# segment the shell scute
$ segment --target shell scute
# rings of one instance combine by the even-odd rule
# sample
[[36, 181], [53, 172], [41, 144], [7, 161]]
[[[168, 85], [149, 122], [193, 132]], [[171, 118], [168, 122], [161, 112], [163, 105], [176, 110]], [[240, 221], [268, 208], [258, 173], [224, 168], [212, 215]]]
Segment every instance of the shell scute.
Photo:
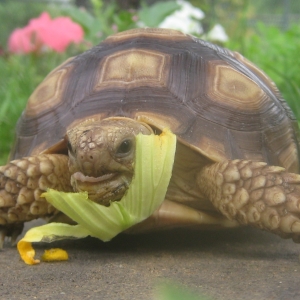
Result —
[[151, 81], [152, 85], [164, 86], [167, 77], [168, 71], [166, 63], [168, 56], [154, 51], [137, 50], [131, 49], [129, 50], [121, 51], [105, 58], [99, 69], [99, 80], [94, 88], [97, 90], [110, 86], [114, 87], [119, 85], [122, 87], [127, 84], [127, 88], [141, 85], [145, 85], [145, 83]]

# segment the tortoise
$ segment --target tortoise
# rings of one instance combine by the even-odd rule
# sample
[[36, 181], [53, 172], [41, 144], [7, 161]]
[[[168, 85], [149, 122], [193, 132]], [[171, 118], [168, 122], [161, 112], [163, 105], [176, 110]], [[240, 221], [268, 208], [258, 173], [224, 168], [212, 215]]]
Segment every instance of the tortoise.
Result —
[[16, 127], [16, 140], [7, 165], [0, 167], [0, 210], [1, 242], [8, 235], [14, 240], [21, 231], [24, 222], [41, 217], [57, 220], [64, 217], [39, 195], [49, 187], [62, 191], [87, 191], [90, 199], [104, 205], [122, 198], [128, 187], [134, 174], [135, 137], [138, 133], [147, 134], [158, 134], [167, 127], [177, 135], [177, 145], [173, 172], [164, 203], [148, 219], [134, 226], [130, 231], [137, 232], [181, 226], [201, 228], [230, 228], [245, 225], [251, 225], [297, 241], [300, 231], [300, 219], [299, 131], [295, 117], [273, 82], [260, 70], [240, 54], [175, 30], [146, 28], [130, 30], [112, 35], [97, 46], [65, 62], [50, 73], [31, 95]]

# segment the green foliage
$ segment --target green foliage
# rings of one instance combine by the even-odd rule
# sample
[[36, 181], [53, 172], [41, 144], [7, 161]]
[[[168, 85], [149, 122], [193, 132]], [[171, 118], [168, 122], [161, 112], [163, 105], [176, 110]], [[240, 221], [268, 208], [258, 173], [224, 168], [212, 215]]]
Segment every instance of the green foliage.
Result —
[[30, 65], [30, 57], [26, 57], [26, 60], [21, 61], [19, 56], [14, 56], [6, 60], [2, 58], [0, 60], [0, 79], [1, 83], [0, 90], [0, 97], [1, 101], [0, 112], [0, 154], [0, 164], [2, 164], [6, 161], [14, 132], [14, 126], [30, 94], [36, 82], [35, 83], [37, 77], [34, 69]]
[[86, 10], [71, 6], [73, 7], [63, 8], [61, 12], [64, 15], [70, 16], [72, 19], [74, 21], [81, 25], [85, 33], [85, 39], [93, 45], [97, 44], [102, 36], [104, 31], [107, 35], [108, 34], [113, 31], [109, 28], [107, 20], [108, 15], [103, 12], [104, 18], [97, 18], [90, 13]]
[[[0, 57], [0, 83], [1, 81], [0, 90], [0, 141], [0, 165], [4, 164], [7, 160], [8, 154], [14, 137], [15, 125], [30, 95], [36, 87], [44, 78], [47, 74], [59, 64], [66, 59], [66, 55], [58, 55], [54, 53], [48, 53], [38, 57], [31, 55], [22, 56], [16, 55], [12, 55], [8, 57]], [[38, 64], [39, 68], [36, 67]]]
[[123, 31], [134, 28], [136, 27], [136, 23], [134, 21], [134, 16], [132, 12], [127, 11], [123, 10], [124, 11], [120, 11], [118, 14], [114, 14], [113, 19], [114, 22], [118, 31]]
[[171, 14], [180, 7], [175, 1], [167, 1], [165, 2], [158, 2], [148, 7], [144, 5], [142, 7], [138, 14], [140, 21], [144, 23], [145, 25], [146, 26], [151, 27], [155, 27], [159, 25], [167, 16]]
[[29, 19], [36, 17], [42, 12], [45, 7], [45, 4], [33, 3], [31, 4], [27, 2], [23, 3], [20, 1], [4, 1], [0, 3], [0, 44], [3, 48], [5, 45], [10, 33], [16, 28], [25, 26], [28, 22]]
[[161, 300], [183, 300], [181, 299], [190, 300], [209, 300], [208, 298], [202, 295], [197, 295], [178, 284], [173, 282], [165, 282], [165, 283], [158, 285], [156, 293], [155, 298]]
[[227, 45], [228, 48], [241, 52], [244, 56], [254, 63], [260, 68], [265, 71], [270, 78], [274, 81], [294, 112], [299, 121], [300, 119], [300, 107], [299, 103], [300, 97], [300, 62], [299, 58], [300, 48], [300, 25], [295, 25], [286, 31], [282, 31], [275, 27], [270, 27], [258, 22], [256, 34], [253, 34], [243, 40], [243, 43], [238, 44], [236, 40], [230, 40]]
[[156, 27], [163, 21], [165, 17], [174, 12], [180, 6], [174, 1], [158, 2], [150, 6], [143, 5], [138, 11], [130, 10], [131, 11], [123, 10], [119, 10], [117, 6], [113, 2], [107, 5], [103, 5], [102, 1], [98, 0], [92, 0], [93, 9], [90, 11], [80, 8], [74, 6], [62, 8], [61, 13], [72, 18], [73, 20], [81, 25], [85, 32], [85, 40], [91, 45], [98, 44], [101, 40], [114, 33], [138, 27], [137, 26], [137, 21], [143, 22], [144, 26], [152, 27]]
[[131, 18], [132, 18], [132, 13], [125, 11], [117, 11], [117, 7], [114, 3], [104, 6], [98, 1], [94, 1], [94, 8], [91, 12], [82, 8], [74, 6], [62, 8], [61, 12], [63, 15], [71, 17], [73, 21], [74, 21], [81, 25], [85, 33], [85, 39], [90, 46], [98, 44], [102, 40], [108, 36], [116, 32], [117, 30], [120, 31], [128, 29], [132, 27], [134, 23]]

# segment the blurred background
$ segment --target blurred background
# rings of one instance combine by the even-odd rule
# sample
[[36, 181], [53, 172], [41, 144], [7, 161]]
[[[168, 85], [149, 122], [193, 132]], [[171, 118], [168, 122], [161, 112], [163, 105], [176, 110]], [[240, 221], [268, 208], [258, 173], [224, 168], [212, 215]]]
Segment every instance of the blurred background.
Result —
[[111, 34], [133, 28], [142, 27], [162, 27], [178, 29], [241, 53], [256, 64], [273, 79], [300, 121], [300, 58], [300, 0], [193, 0], [189, 1], [119, 0], [0, 0], [0, 142], [0, 165], [6, 162], [10, 148], [13, 142], [15, 124], [26, 104], [28, 98], [35, 88], [50, 71], [69, 57], [80, 53], [97, 44]]

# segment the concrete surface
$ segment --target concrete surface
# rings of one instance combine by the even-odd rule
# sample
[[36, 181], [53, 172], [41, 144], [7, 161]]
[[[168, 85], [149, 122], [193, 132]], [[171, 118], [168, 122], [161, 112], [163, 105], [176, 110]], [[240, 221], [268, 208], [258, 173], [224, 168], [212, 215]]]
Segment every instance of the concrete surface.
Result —
[[0, 299], [108, 299], [112, 300], [157, 299], [156, 287], [163, 282], [169, 280], [177, 286], [182, 286], [198, 295], [205, 295], [210, 299], [220, 300], [245, 299], [253, 300], [300, 299], [300, 268], [299, 261], [300, 245], [294, 243], [290, 240], [284, 240], [274, 235], [249, 228], [242, 228], [233, 230], [214, 232], [207, 232], [183, 230], [176, 230], [135, 236], [127, 235], [120, 235], [108, 244], [92, 238], [80, 240], [66, 240], [50, 244], [36, 244], [35, 249], [39, 258], [45, 248], [60, 247], [68, 251], [70, 258], [69, 262], [48, 263], [32, 266], [27, 266], [21, 261], [16, 248], [12, 248], [6, 243], [5, 247], [0, 253]]

